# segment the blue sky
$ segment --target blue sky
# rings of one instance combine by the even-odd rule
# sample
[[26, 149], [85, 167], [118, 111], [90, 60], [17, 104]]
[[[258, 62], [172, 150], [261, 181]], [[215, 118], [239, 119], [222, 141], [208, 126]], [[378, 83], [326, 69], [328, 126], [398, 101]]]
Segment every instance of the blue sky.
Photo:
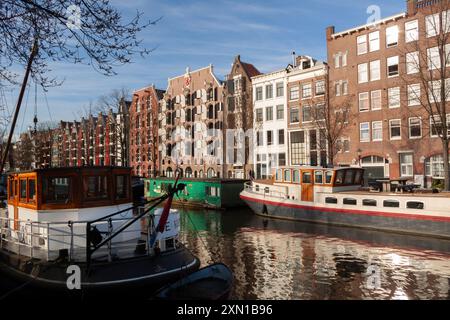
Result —
[[[49, 106], [48, 110], [42, 93], [38, 93], [38, 116], [41, 121], [54, 120], [72, 120], [81, 118], [81, 110], [91, 101], [95, 103], [98, 97], [116, 88], [126, 87], [132, 90], [153, 84], [162, 89], [166, 88], [168, 78], [182, 74], [188, 65], [193, 70], [213, 63], [217, 75], [222, 78], [228, 73], [235, 55], [240, 54], [243, 61], [253, 63], [260, 71], [265, 72], [284, 67], [291, 61], [290, 53], [295, 50], [299, 54], [306, 54], [322, 60], [326, 59], [325, 28], [331, 24], [339, 31], [366, 23], [368, 17], [367, 8], [371, 5], [378, 5], [381, 9], [381, 17], [406, 11], [406, 0], [336, 0], [285, 0], [281, 1], [269, 0], [208, 0], [183, 1], [177, 0], [131, 0], [127, 1], [111, 0], [127, 18], [132, 16], [138, 8], [149, 19], [163, 18], [158, 24], [149, 28], [141, 34], [145, 46], [157, 49], [145, 59], [135, 58], [132, 64], [117, 68], [118, 75], [113, 77], [102, 76], [88, 66], [65, 64], [52, 64], [52, 74], [65, 81], [61, 87], [51, 88], [47, 94]], [[32, 123], [34, 103], [34, 92], [31, 92], [27, 108], [23, 108], [16, 131], [24, 131]], [[9, 98], [9, 109], [15, 104], [17, 91], [6, 92]]]

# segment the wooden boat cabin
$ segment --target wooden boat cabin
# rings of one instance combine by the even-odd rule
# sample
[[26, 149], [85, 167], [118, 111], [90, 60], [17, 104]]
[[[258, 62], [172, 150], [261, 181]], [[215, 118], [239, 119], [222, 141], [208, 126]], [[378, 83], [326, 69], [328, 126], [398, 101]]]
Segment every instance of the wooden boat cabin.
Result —
[[[128, 219], [133, 217], [132, 203], [131, 168], [107, 167], [75, 167], [73, 168], [62, 168], [40, 169], [27, 172], [9, 173], [7, 186], [8, 194], [7, 200], [8, 206], [7, 217], [2, 219], [2, 227], [8, 226], [10, 233], [10, 237], [18, 239], [22, 243], [27, 244], [31, 247], [45, 248], [49, 251], [56, 251], [67, 248], [68, 245], [78, 247], [82, 250], [86, 247], [86, 222], [96, 220], [125, 209], [120, 218]], [[132, 230], [117, 237], [118, 242], [140, 238], [140, 230], [138, 225]], [[119, 222], [113, 222], [111, 226], [105, 223], [97, 226], [101, 232], [115, 227]], [[61, 237], [56, 240], [57, 236]]]

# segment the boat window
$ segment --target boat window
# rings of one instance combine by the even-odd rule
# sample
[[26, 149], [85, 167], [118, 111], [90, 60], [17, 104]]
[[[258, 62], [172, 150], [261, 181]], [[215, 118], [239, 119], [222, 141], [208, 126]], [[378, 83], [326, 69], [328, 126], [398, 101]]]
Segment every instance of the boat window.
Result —
[[344, 181], [344, 177], [345, 171], [343, 170], [338, 170], [340, 171], [336, 171], [336, 177], [335, 184], [338, 185], [342, 185]]
[[312, 182], [312, 177], [311, 172], [303, 172], [302, 179], [302, 183], [309, 184]]
[[20, 179], [20, 198], [21, 202], [26, 202], [27, 195], [26, 188], [27, 184], [27, 180], [25, 179]]
[[291, 171], [289, 170], [285, 170], [284, 173], [284, 181], [287, 182], [291, 182]]
[[372, 206], [376, 207], [377, 205], [377, 201], [372, 199], [364, 199], [363, 202], [363, 206]]
[[321, 171], [315, 171], [315, 183], [318, 184], [322, 184], [323, 182], [323, 172]]
[[277, 170], [276, 173], [276, 181], [282, 181], [283, 179], [283, 174], [282, 172], [284, 171], [280, 170]]
[[28, 182], [28, 188], [29, 192], [28, 199], [29, 199], [28, 201], [32, 203], [36, 203], [36, 180], [34, 179], [29, 179]]
[[[116, 199], [127, 199], [128, 197], [128, 177], [124, 175], [117, 175], [116, 178]], [[149, 191], [149, 186], [147, 188]]]
[[348, 185], [352, 185], [354, 182], [355, 171], [353, 170], [346, 170], [345, 179], [344, 184]]
[[354, 184], [356, 185], [360, 185], [362, 184], [362, 180], [363, 174], [362, 176], [363, 171], [361, 170], [356, 170], [355, 175]]
[[108, 187], [107, 176], [85, 176], [84, 179], [84, 184], [85, 198], [89, 200], [99, 200], [108, 199]]
[[293, 182], [296, 183], [300, 183], [300, 172], [298, 170], [294, 170], [293, 173]]
[[343, 204], [346, 205], [357, 205], [357, 201], [356, 199], [348, 198], [344, 198], [343, 200]]
[[325, 176], [325, 180], [326, 184], [331, 184], [333, 175], [333, 172], [331, 171], [326, 171]]
[[266, 194], [270, 193], [270, 188], [268, 187], [267, 186], [264, 190], [264, 191]]
[[416, 201], [409, 201], [411, 202], [407, 202], [407, 208], [410, 209], [417, 209], [421, 210], [424, 209], [424, 203]]
[[167, 250], [176, 248], [175, 247], [175, 243], [174, 238], [170, 238], [165, 240], [165, 249]]
[[337, 198], [332, 197], [328, 197], [325, 199], [325, 203], [330, 204], [337, 204], [338, 202]]
[[383, 203], [384, 207], [397, 208], [401, 207], [400, 206], [400, 202], [399, 201], [391, 200], [385, 200]]
[[70, 192], [72, 183], [72, 179], [68, 177], [47, 177], [43, 179], [43, 202], [48, 204], [57, 203], [68, 203], [70, 200]]
[[15, 182], [14, 179], [10, 179], [9, 186], [9, 199], [13, 199], [14, 197], [14, 186]]
[[258, 185], [255, 186], [255, 191], [258, 192], [260, 191], [260, 186]]

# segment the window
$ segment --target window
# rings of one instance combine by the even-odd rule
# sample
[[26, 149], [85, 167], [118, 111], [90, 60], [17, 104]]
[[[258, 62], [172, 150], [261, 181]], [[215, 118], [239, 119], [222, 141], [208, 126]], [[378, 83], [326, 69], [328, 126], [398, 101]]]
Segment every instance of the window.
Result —
[[302, 109], [303, 122], [310, 122], [312, 121], [311, 114], [311, 106], [304, 105]]
[[299, 98], [299, 87], [292, 87], [290, 90], [290, 100], [298, 100]]
[[20, 179], [20, 185], [19, 183], [20, 189], [20, 201], [22, 202], [26, 202], [27, 200], [27, 180], [25, 179]]
[[333, 175], [333, 171], [326, 171], [325, 174], [325, 183], [327, 184], [331, 184]]
[[303, 172], [302, 175], [302, 183], [307, 184], [313, 183], [312, 182], [312, 176], [311, 172]]
[[297, 107], [290, 109], [290, 123], [298, 123], [300, 122], [299, 115], [299, 108]]
[[374, 110], [380, 110], [381, 108], [381, 90], [376, 90], [378, 91], [372, 91], [371, 94], [371, 109]]
[[419, 52], [412, 52], [406, 54], [406, 68], [407, 74], [414, 74], [419, 72], [420, 63], [419, 56]]
[[273, 131], [267, 131], [267, 145], [273, 145]]
[[359, 64], [358, 67], [358, 83], [363, 83], [368, 82], [368, 64], [366, 63], [362, 64]]
[[256, 97], [256, 101], [260, 101], [263, 100], [263, 88], [261, 87], [257, 87], [256, 90], [256, 94], [255, 92]]
[[424, 203], [422, 202], [410, 201], [408, 202], [407, 203], [407, 207], [408, 209], [412, 209], [423, 210], [424, 208]]
[[326, 197], [325, 202], [327, 204], [337, 204], [338, 202], [337, 198], [331, 197]]
[[343, 204], [346, 205], [351, 205], [355, 206], [357, 205], [357, 201], [356, 199], [348, 198], [344, 198], [343, 200]]
[[283, 120], [284, 118], [284, 106], [282, 105], [278, 105], [276, 108], [277, 116], [276, 114], [277, 120]]
[[438, 35], [440, 32], [440, 15], [438, 12], [437, 14], [429, 15], [425, 17], [426, 29], [426, 36], [428, 37], [432, 37]]
[[357, 37], [357, 54], [359, 55], [367, 53], [367, 37], [366, 35], [362, 35], [362, 36]]
[[420, 118], [409, 118], [409, 136], [411, 139], [420, 138], [422, 137], [422, 122]]
[[284, 95], [284, 83], [282, 82], [280, 82], [276, 84], [276, 97], [283, 97]]
[[342, 81], [342, 95], [347, 95], [348, 93], [348, 81]]
[[300, 183], [300, 174], [299, 170], [293, 170], [293, 183]]
[[72, 179], [67, 177], [48, 177], [43, 179], [43, 203], [52, 204], [58, 204], [56, 203], [67, 204], [71, 200], [70, 197], [71, 187], [72, 183]]
[[307, 161], [306, 147], [305, 142], [305, 135], [304, 131], [299, 131], [295, 132], [291, 132], [290, 137], [290, 143], [291, 161], [291, 165], [305, 165]]
[[281, 153], [279, 154], [278, 155], [278, 166], [281, 167], [286, 165], [286, 155], [285, 153]]
[[256, 110], [256, 122], [263, 122], [263, 109], [261, 108], [257, 109]]
[[370, 62], [370, 80], [373, 81], [380, 80], [381, 75], [380, 66], [380, 60], [378, 60]]
[[347, 66], [347, 58], [348, 52], [344, 52], [342, 55], [342, 65], [343, 67]]
[[340, 96], [341, 94], [341, 82], [335, 82], [335, 94], [336, 96]]
[[285, 170], [284, 173], [284, 181], [287, 182], [291, 182], [291, 171], [289, 170]]
[[344, 184], [348, 185], [352, 185], [354, 182], [355, 171], [353, 170], [347, 170], [345, 176], [344, 180]]
[[107, 186], [108, 186], [107, 176], [88, 176], [83, 178], [84, 186], [84, 195], [85, 199], [94, 200], [108, 199], [108, 190]]
[[285, 133], [284, 129], [280, 129], [282, 130], [278, 130], [278, 144], [280, 145], [284, 145], [285, 143]]
[[388, 77], [394, 77], [399, 75], [399, 57], [397, 56], [393, 56], [395, 57], [391, 57], [387, 58]]
[[273, 85], [269, 84], [271, 85], [266, 85], [265, 89], [266, 99], [272, 99], [273, 97]]
[[408, 106], [417, 106], [421, 104], [421, 99], [420, 84], [411, 84], [413, 85], [408, 85]]
[[388, 91], [388, 102], [389, 108], [396, 108], [400, 107], [400, 87], [396, 87], [392, 88], [389, 88]]
[[325, 93], [325, 81], [318, 81], [317, 83], [316, 81], [315, 88], [315, 92], [316, 90], [315, 95], [317, 96], [324, 95]]
[[446, 33], [450, 32], [450, 10], [448, 10], [443, 12], [442, 13], [442, 28], [444, 33]]
[[430, 133], [431, 137], [438, 137], [442, 135], [443, 133], [443, 127], [441, 119], [439, 115], [434, 116], [430, 117], [430, 126], [431, 128]]
[[335, 54], [334, 57], [334, 64], [336, 69], [339, 68], [340, 68], [340, 64], [341, 58], [340, 54]]
[[389, 121], [390, 135], [390, 139], [393, 140], [400, 140], [401, 138], [401, 120], [399, 119], [394, 119], [396, 120], [391, 120]]
[[397, 46], [398, 44], [399, 33], [399, 29], [398, 26], [393, 26], [386, 29], [386, 44], [388, 48], [390, 47]]
[[440, 80], [436, 80], [434, 81], [429, 81], [428, 87], [429, 95], [429, 99], [431, 103], [436, 102], [440, 102], [441, 100], [441, 82]]
[[36, 201], [36, 180], [34, 179], [29, 179], [28, 182], [28, 202], [35, 203]]
[[360, 123], [360, 141], [363, 142], [369, 142], [370, 140], [370, 124], [367, 122], [363, 123]]
[[359, 94], [359, 111], [362, 112], [369, 111], [370, 107], [369, 97], [369, 93], [368, 92], [364, 92]]
[[128, 197], [128, 177], [124, 175], [118, 175], [115, 177], [116, 181], [116, 191], [115, 195], [116, 199], [127, 199]]
[[439, 155], [435, 155], [427, 159], [426, 159], [425, 163], [426, 167], [426, 175], [435, 178], [444, 178], [444, 161], [443, 156], [444, 155], [440, 154]]
[[404, 153], [400, 154], [400, 166], [401, 176], [404, 177], [411, 177], [414, 175], [413, 170], [413, 154], [411, 153]]
[[383, 206], [385, 207], [392, 208], [399, 208], [400, 206], [400, 205], [399, 201], [393, 200], [386, 200], [383, 202]]
[[315, 171], [315, 183], [318, 184], [323, 184], [323, 172], [321, 171]]
[[418, 20], [414, 20], [405, 23], [405, 40], [408, 44], [410, 42], [417, 41], [419, 38], [419, 33]]
[[377, 205], [377, 201], [372, 199], [364, 199], [363, 202], [363, 206], [369, 206], [376, 207]]
[[306, 84], [302, 86], [302, 97], [303, 99], [307, 98], [310, 98], [312, 95], [312, 85], [310, 84]]
[[369, 34], [369, 48], [370, 52], [378, 51], [380, 48], [380, 35], [379, 31], [377, 31]]
[[383, 139], [383, 134], [382, 121], [376, 121], [372, 122], [372, 140], [375, 141], [382, 141]]
[[272, 121], [273, 119], [273, 107], [266, 107], [266, 121]]
[[434, 48], [429, 48], [427, 49], [428, 65], [429, 70], [431, 70], [440, 69], [441, 65], [439, 50], [439, 47], [432, 47]]
[[[263, 139], [262, 132], [259, 131], [255, 134], [257, 135], [256, 140], [257, 146], [263, 146]], [[200, 142], [202, 141], [197, 141]]]

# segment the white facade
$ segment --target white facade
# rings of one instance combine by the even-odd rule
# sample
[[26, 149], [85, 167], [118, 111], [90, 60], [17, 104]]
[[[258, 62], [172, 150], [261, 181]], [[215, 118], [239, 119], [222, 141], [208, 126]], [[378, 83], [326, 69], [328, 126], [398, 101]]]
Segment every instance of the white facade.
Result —
[[273, 171], [276, 167], [286, 165], [288, 152], [287, 147], [287, 119], [288, 115], [287, 110], [287, 71], [284, 69], [270, 73], [261, 75], [252, 78], [254, 115], [253, 132], [253, 138], [254, 144], [253, 155], [255, 178], [260, 179], [268, 178], [273, 175]]

